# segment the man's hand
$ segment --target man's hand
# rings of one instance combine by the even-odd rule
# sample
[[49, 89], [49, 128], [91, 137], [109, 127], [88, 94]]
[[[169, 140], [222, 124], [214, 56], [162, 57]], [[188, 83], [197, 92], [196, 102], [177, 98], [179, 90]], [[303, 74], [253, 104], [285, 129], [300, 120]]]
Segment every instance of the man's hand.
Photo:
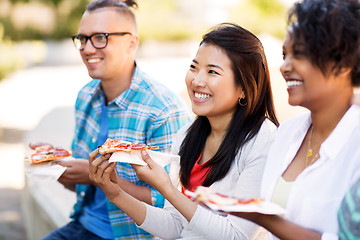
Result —
[[91, 183], [89, 177], [89, 167], [88, 160], [82, 159], [73, 159], [75, 160], [70, 160], [63, 161], [65, 160], [60, 160], [52, 161], [55, 163], [59, 165], [63, 166], [67, 168], [63, 174], [62, 174], [58, 180], [66, 188], [73, 191], [75, 190], [75, 184], [89, 184]]

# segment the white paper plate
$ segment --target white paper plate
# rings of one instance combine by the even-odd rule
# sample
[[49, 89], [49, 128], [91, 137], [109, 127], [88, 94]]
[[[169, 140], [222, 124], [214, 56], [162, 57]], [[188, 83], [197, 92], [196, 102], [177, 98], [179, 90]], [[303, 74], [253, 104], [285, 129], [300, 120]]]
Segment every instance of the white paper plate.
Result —
[[[52, 180], [56, 181], [65, 171], [66, 167], [56, 164], [55, 164], [51, 161], [44, 161], [46, 162], [34, 163], [26, 163], [25, 166], [25, 174], [30, 178], [38, 180]], [[75, 159], [72, 156], [64, 158], [59, 160], [65, 160], [70, 161]]]
[[[130, 152], [118, 151], [113, 153], [109, 160], [109, 162], [121, 162], [134, 164], [141, 165], [147, 165], [143, 160], [141, 155], [141, 151], [136, 150], [135, 152], [134, 150]], [[169, 154], [156, 151], [148, 150], [147, 151], [147, 152], [153, 160], [161, 166], [164, 167], [174, 161], [179, 162], [180, 160], [180, 156], [178, 155]]]
[[[251, 203], [245, 204], [226, 204], [220, 203], [220, 197], [218, 203], [213, 203], [204, 199], [209, 199], [211, 194], [216, 194], [215, 192], [208, 188], [203, 187], [199, 187], [199, 190], [195, 191], [196, 192], [191, 192], [187, 190], [185, 193], [198, 202], [215, 211], [232, 212], [255, 212], [264, 214], [275, 215], [283, 214], [287, 211], [277, 204], [263, 200], [258, 202]], [[235, 198], [229, 197], [230, 200]], [[211, 200], [218, 198], [219, 197], [213, 198]], [[199, 197], [201, 193], [203, 196]], [[225, 198], [226, 200], [226, 196], [222, 196]], [[208, 196], [204, 196], [204, 194], [207, 195]]]

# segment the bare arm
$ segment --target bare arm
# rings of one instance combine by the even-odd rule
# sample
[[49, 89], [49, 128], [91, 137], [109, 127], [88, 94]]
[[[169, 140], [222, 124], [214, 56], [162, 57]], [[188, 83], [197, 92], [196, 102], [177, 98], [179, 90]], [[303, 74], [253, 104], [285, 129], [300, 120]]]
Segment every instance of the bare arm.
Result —
[[287, 220], [279, 216], [275, 215], [268, 215], [257, 213], [249, 213], [231, 212], [230, 214], [249, 220], [263, 227], [279, 238], [285, 240], [300, 240], [304, 239], [315, 240], [321, 240], [321, 233], [302, 227]]

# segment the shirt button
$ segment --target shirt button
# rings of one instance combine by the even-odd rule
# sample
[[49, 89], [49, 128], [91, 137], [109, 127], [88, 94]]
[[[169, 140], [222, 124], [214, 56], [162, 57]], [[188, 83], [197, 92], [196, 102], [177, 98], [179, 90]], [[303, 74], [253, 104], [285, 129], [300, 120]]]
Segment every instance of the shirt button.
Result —
[[96, 142], [96, 138], [92, 138], [92, 142], [95, 143]]
[[83, 190], [80, 194], [81, 197], [84, 197], [85, 196], [85, 192]]

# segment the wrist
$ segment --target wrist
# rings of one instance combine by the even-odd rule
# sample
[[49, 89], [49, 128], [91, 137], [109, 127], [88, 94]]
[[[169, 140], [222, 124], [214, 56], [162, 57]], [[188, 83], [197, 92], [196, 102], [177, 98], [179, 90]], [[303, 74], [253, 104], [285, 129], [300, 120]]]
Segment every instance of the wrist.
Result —
[[113, 191], [111, 194], [107, 195], [108, 200], [112, 203], [116, 205], [117, 202], [121, 202], [121, 199], [124, 198], [124, 197], [127, 193], [123, 190], [120, 188], [118, 188], [117, 191]]
[[162, 187], [162, 190], [158, 190], [162, 196], [163, 195], [166, 199], [168, 199], [174, 196], [179, 193], [178, 189], [172, 184], [167, 184]]

